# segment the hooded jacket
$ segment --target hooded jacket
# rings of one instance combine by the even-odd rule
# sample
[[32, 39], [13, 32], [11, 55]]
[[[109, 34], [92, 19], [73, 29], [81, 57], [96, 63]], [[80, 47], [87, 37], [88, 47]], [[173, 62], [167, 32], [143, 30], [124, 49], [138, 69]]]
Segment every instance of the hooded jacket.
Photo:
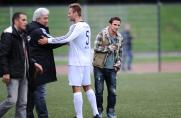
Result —
[[38, 40], [43, 36], [48, 37], [52, 37], [49, 35], [49, 31], [48, 27], [46, 27], [37, 22], [33, 21], [27, 25], [27, 31], [30, 37], [29, 43], [30, 49], [30, 57], [35, 59], [37, 62], [38, 63], [42, 65], [43, 69], [43, 74], [37, 76], [37, 78], [35, 78], [33, 84], [36, 85], [40, 85], [45, 84], [51, 82], [53, 82], [57, 80], [56, 73], [56, 69], [54, 59], [53, 49], [58, 47], [62, 45], [55, 45], [51, 44], [43, 45], [38, 44]]
[[[10, 78], [17, 79], [21, 79], [24, 77], [25, 71], [25, 55], [23, 47], [23, 42], [22, 44], [23, 38], [25, 42], [25, 46], [26, 48], [28, 53], [28, 57], [27, 57], [29, 61], [29, 68], [34, 62], [35, 64], [35, 60], [29, 58], [29, 52], [27, 36], [25, 32], [21, 32], [21, 33], [16, 30], [15, 27], [14, 27], [11, 26], [6, 29], [5, 29], [1, 35], [0, 46], [0, 64], [1, 76], [5, 74], [10, 74]], [[29, 69], [27, 66], [26, 71], [26, 73], [29, 77]]]

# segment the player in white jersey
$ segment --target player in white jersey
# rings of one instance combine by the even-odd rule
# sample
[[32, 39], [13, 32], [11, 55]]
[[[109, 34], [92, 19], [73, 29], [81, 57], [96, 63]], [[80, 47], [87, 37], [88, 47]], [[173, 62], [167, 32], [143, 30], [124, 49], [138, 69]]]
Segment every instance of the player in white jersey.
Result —
[[74, 3], [74, 4], [69, 5], [68, 14], [69, 19], [74, 23], [70, 27], [69, 32], [64, 36], [54, 38], [52, 37], [48, 38], [48, 39], [44, 37], [44, 38], [39, 40], [39, 43], [43, 45], [49, 43], [55, 44], [60, 43], [65, 43], [69, 42], [68, 70], [69, 74], [68, 75], [69, 81], [69, 85], [73, 87], [72, 88], [74, 96], [74, 106], [76, 114], [76, 118], [83, 118], [82, 108], [83, 104], [83, 101], [81, 89], [82, 86], [84, 90], [91, 105], [93, 112], [93, 114], [94, 118], [99, 118], [96, 101], [95, 94], [93, 90], [91, 88], [90, 74], [91, 56], [91, 45], [90, 38], [91, 33], [90, 28], [88, 24], [82, 20], [81, 13], [81, 8], [79, 4]]

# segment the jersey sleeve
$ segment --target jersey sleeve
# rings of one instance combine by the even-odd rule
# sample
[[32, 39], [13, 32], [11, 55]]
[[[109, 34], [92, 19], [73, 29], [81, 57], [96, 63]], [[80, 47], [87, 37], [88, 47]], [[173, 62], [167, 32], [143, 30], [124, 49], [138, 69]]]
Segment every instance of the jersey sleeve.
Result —
[[53, 35], [52, 37], [49, 33], [48, 34], [44, 28], [40, 28], [43, 35], [49, 38], [54, 38]]
[[75, 24], [71, 26], [69, 31], [66, 35], [59, 37], [52, 38], [54, 37], [52, 37], [48, 38], [48, 43], [54, 43], [52, 44], [62, 43], [66, 43], [71, 41], [77, 38], [79, 35], [81, 31], [81, 27], [77, 25], [75, 25]]

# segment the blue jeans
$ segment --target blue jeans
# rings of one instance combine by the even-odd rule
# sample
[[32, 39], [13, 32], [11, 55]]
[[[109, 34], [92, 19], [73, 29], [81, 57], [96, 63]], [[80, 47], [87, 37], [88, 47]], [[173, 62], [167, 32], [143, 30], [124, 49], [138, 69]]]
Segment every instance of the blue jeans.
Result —
[[5, 101], [4, 99], [4, 101], [0, 103], [0, 118], [2, 118], [5, 113], [11, 108], [15, 105], [16, 105], [16, 107], [15, 118], [26, 118], [26, 113], [27, 97], [27, 80], [26, 78], [20, 79], [15, 79], [11, 78], [9, 83], [7, 85], [7, 89], [8, 95], [6, 99]]
[[104, 80], [105, 80], [107, 87], [108, 94], [107, 99], [107, 112], [109, 109], [113, 109], [115, 108], [116, 100], [116, 71], [113, 69], [108, 69], [104, 68], [94, 67], [94, 71], [95, 85], [95, 91], [97, 103], [97, 105], [99, 112], [102, 112], [103, 110], [103, 96], [104, 84]]
[[38, 113], [38, 118], [48, 118], [48, 112], [46, 104], [45, 96], [46, 94], [45, 89], [45, 85], [40, 85], [39, 87], [38, 85], [34, 91], [29, 90], [28, 97], [27, 113], [27, 118], [34, 118], [33, 110], [35, 106], [36, 107], [37, 115]]
[[122, 70], [131, 70], [132, 58], [133, 58], [132, 53], [132, 51], [130, 50], [125, 50], [127, 49], [123, 50], [123, 57], [122, 68], [121, 66]]

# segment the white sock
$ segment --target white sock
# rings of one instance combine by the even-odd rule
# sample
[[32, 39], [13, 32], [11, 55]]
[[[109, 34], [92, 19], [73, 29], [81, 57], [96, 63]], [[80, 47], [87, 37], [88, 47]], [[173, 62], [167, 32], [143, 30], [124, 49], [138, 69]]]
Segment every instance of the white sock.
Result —
[[87, 91], [86, 94], [89, 102], [92, 108], [93, 114], [95, 116], [100, 113], [98, 113], [98, 112], [96, 100], [95, 94], [93, 90], [91, 89]]
[[82, 109], [83, 104], [82, 93], [81, 92], [77, 92], [75, 93], [74, 94], [74, 108], [76, 113], [76, 117], [79, 118], [83, 118]]

